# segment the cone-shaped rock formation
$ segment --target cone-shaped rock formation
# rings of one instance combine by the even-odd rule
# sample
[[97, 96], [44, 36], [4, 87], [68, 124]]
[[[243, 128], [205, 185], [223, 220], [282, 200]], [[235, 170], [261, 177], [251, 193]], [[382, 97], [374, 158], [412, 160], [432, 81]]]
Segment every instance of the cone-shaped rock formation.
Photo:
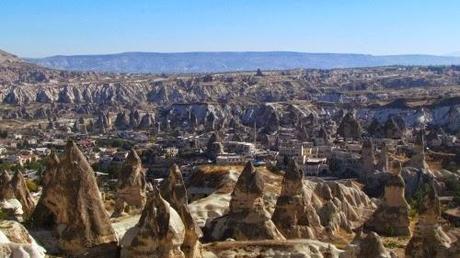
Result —
[[146, 197], [146, 182], [145, 175], [142, 168], [141, 160], [135, 150], [131, 149], [129, 153], [125, 162], [120, 172], [118, 181], [117, 190], [116, 201], [113, 216], [114, 217], [120, 216], [124, 212], [125, 205], [132, 206], [137, 208], [142, 209], [145, 203]]
[[169, 202], [172, 207], [177, 211], [183, 222], [185, 227], [185, 235], [184, 242], [181, 247], [182, 250], [186, 258], [192, 258], [201, 257], [199, 239], [202, 235], [201, 229], [196, 224], [188, 208], [188, 201], [186, 188], [182, 176], [181, 172], [178, 166], [174, 164], [170, 167], [168, 176], [163, 182], [161, 186], [161, 193], [165, 200]]
[[283, 240], [284, 236], [278, 230], [270, 218], [270, 215], [265, 208], [263, 200], [264, 181], [261, 175], [257, 172], [252, 163], [248, 162], [239, 177], [231, 196], [229, 213], [212, 221], [206, 228], [205, 238], [212, 241], [223, 240], [230, 238], [237, 240], [259, 240], [264, 239]]
[[[43, 180], [43, 192], [33, 216], [34, 226], [43, 227], [53, 226], [57, 236], [59, 248], [67, 255], [75, 256], [93, 254], [97, 253], [99, 257], [109, 256], [116, 252], [117, 238], [113, 229], [101, 198], [101, 194], [98, 188], [93, 170], [83, 154], [74, 142], [70, 141], [66, 144], [64, 155], [60, 158], [53, 152], [48, 160], [47, 167]], [[47, 221], [43, 218], [46, 216]]]

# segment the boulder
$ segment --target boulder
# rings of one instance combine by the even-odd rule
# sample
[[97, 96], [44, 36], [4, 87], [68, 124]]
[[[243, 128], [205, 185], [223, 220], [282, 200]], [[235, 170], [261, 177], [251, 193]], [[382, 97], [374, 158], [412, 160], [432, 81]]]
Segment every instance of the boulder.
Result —
[[34, 238], [30, 235], [26, 228], [19, 223], [15, 221], [2, 220], [0, 223], [0, 257], [27, 258], [44, 258], [46, 253], [45, 249], [39, 245], [37, 243]]

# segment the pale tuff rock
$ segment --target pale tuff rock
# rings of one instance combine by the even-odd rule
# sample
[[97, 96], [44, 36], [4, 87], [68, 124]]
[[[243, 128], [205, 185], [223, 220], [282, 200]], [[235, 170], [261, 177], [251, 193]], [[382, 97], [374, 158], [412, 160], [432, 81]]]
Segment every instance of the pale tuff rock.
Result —
[[303, 183], [303, 173], [294, 161], [290, 159], [283, 181], [282, 190], [280, 195], [277, 200], [276, 206], [272, 218], [273, 221], [279, 230], [288, 238], [306, 238], [310, 239], [315, 238], [319, 231], [323, 229], [321, 225], [320, 219], [312, 205]]
[[11, 184], [14, 190], [15, 195], [16, 199], [18, 199], [22, 206], [22, 208], [26, 217], [30, 216], [32, 213], [35, 207], [35, 203], [33, 198], [28, 188], [27, 187], [26, 182], [21, 172], [17, 171], [13, 177], [11, 181]]
[[111, 255], [115, 250], [117, 243], [117, 238], [113, 229], [101, 198], [101, 194], [98, 188], [93, 170], [83, 154], [74, 142], [70, 141], [66, 144], [64, 155], [59, 159], [54, 152], [49, 158], [43, 181], [43, 192], [32, 217], [34, 222], [34, 226], [44, 228], [52, 226], [56, 233], [59, 247], [65, 254], [76, 256], [86, 253], [97, 253], [102, 257]]
[[[16, 172], [12, 179], [10, 175], [7, 171], [3, 171], [0, 177], [0, 201], [2, 201], [2, 209], [8, 210], [14, 218], [17, 214], [17, 219], [22, 219], [22, 215], [26, 215], [24, 216], [27, 217], [31, 215], [35, 207], [35, 203], [32, 196], [29, 191], [26, 184], [24, 177], [20, 171]], [[17, 200], [20, 204], [19, 206], [15, 200]]]
[[425, 135], [423, 134], [425, 134], [424, 130], [420, 130], [416, 135], [415, 146], [414, 144], [415, 150], [414, 148], [415, 153], [407, 163], [406, 166], [409, 167], [413, 167], [419, 169], [428, 169], [428, 166], [425, 159], [425, 138], [424, 140]]
[[117, 192], [115, 205], [114, 210], [112, 217], [116, 217], [121, 215], [125, 209], [125, 205], [132, 206], [137, 208], [142, 209], [145, 204], [146, 198], [146, 181], [144, 172], [142, 168], [142, 164], [140, 159], [136, 151], [132, 149], [129, 153], [125, 162], [120, 172], [117, 188]]
[[162, 195], [178, 213], [185, 227], [185, 234], [184, 241], [181, 248], [186, 258], [190, 258], [201, 257], [199, 237], [203, 236], [201, 230], [196, 224], [189, 210], [188, 205], [187, 191], [180, 171], [178, 166], [174, 164], [169, 170], [169, 174], [161, 186], [161, 191]]
[[339, 258], [343, 251], [338, 249], [332, 244], [322, 242], [315, 240], [297, 239], [295, 240], [282, 240], [284, 241], [270, 240], [244, 241], [231, 241], [217, 242], [209, 244], [204, 247], [206, 250], [203, 257], [208, 258], [233, 257], [257, 258], [261, 257], [268, 258], [275, 258], [279, 257], [288, 258]]
[[209, 112], [206, 116], [206, 120], [205, 125], [206, 129], [212, 131], [216, 129], [216, 117], [214, 113], [213, 112]]
[[360, 124], [356, 118], [353, 112], [348, 112], [343, 118], [337, 130], [337, 134], [347, 139], [350, 138], [360, 138], [362, 133], [362, 129]]
[[261, 175], [257, 172], [252, 163], [248, 162], [239, 177], [232, 194], [232, 198], [230, 202], [230, 206], [229, 213], [212, 221], [206, 225], [205, 238], [210, 241], [223, 240], [230, 238], [237, 240], [259, 240], [264, 239], [283, 240], [284, 236], [280, 233], [270, 218], [270, 215], [265, 208], [263, 200], [264, 181]]
[[364, 175], [371, 174], [374, 172], [375, 168], [375, 154], [374, 149], [375, 151], [374, 145], [371, 139], [367, 138], [363, 141], [361, 156], [362, 167], [363, 173]]
[[378, 170], [388, 172], [390, 168], [389, 164], [388, 149], [388, 148], [385, 142], [383, 142], [380, 153], [379, 153], [378, 157], [377, 168]]
[[27, 230], [19, 223], [14, 221], [2, 220], [0, 223], [0, 257], [28, 258], [44, 258], [46, 252], [44, 248], [37, 244], [33, 237], [29, 234]]
[[363, 257], [384, 258], [396, 258], [396, 255], [394, 253], [390, 252], [385, 248], [381, 239], [377, 233], [373, 232], [366, 233], [368, 234], [359, 233], [351, 243], [347, 247], [345, 252], [340, 255], [340, 258], [359, 258]]
[[172, 258], [180, 258], [185, 257], [180, 248], [183, 243], [185, 234], [185, 228], [179, 215], [161, 196], [158, 189], [154, 188], [152, 193], [148, 197], [147, 201], [138, 224], [134, 227], [128, 230], [121, 241], [122, 250], [121, 251], [121, 257], [143, 257]]
[[3, 200], [11, 199], [15, 198], [14, 190], [11, 184], [12, 177], [11, 176], [8, 171], [4, 170], [0, 175], [0, 199]]
[[323, 182], [312, 184], [308, 187], [313, 187], [314, 196], [312, 198], [312, 202], [320, 218], [321, 224], [325, 229], [325, 231], [319, 239], [332, 239], [336, 237], [336, 232], [340, 230], [351, 233], [353, 229], [360, 227], [369, 216], [375, 208], [374, 204], [365, 193], [361, 191], [357, 185], [351, 181], [347, 181], [343, 183], [335, 182], [329, 181], [331, 182]]
[[421, 190], [424, 194], [419, 210], [420, 214], [419, 219], [416, 225], [415, 230], [411, 239], [406, 247], [406, 257], [413, 258], [434, 257], [438, 258], [457, 257], [459, 256], [460, 248], [457, 243], [453, 243], [449, 236], [444, 232], [438, 222], [441, 211], [440, 205], [436, 189], [433, 182], [430, 182], [423, 185]]
[[365, 227], [382, 235], [393, 236], [410, 235], [409, 223], [409, 206], [404, 196], [405, 190], [405, 183], [399, 172], [389, 175], [386, 181], [385, 185], [383, 201], [375, 212], [370, 220], [366, 222]]
[[22, 222], [24, 213], [23, 211], [22, 204], [15, 198], [11, 199], [5, 199], [0, 201], [0, 209], [4, 215], [6, 219], [9, 219], [18, 221]]

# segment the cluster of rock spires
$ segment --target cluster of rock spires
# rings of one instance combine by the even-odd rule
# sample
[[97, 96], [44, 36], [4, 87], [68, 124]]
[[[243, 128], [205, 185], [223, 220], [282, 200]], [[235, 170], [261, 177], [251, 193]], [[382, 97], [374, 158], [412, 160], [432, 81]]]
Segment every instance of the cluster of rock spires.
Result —
[[259, 173], [249, 161], [240, 175], [232, 193], [229, 212], [225, 215], [214, 220], [208, 225], [206, 225], [205, 236], [207, 241], [222, 241], [227, 239], [244, 240], [259, 240], [264, 239], [281, 240], [286, 239], [279, 231], [271, 219], [269, 214], [265, 207], [263, 199], [264, 181]]
[[177, 165], [172, 165], [169, 170], [169, 174], [165, 181], [162, 184], [160, 189], [162, 194], [164, 197], [178, 213], [185, 227], [185, 233], [184, 240], [181, 246], [181, 249], [186, 257], [200, 257], [200, 245], [199, 240], [202, 236], [202, 232], [194, 220], [188, 208], [188, 198], [186, 188], [182, 176], [182, 174]]
[[[316, 253], [318, 257], [339, 257], [343, 258], [366, 257], [396, 257], [383, 246], [382, 241], [374, 231], [381, 235], [410, 235], [408, 213], [409, 207], [404, 197], [404, 181], [399, 173], [389, 174], [385, 184], [384, 197], [376, 210], [372, 201], [351, 181], [335, 182], [304, 180], [303, 173], [294, 160], [290, 160], [283, 178], [281, 192], [277, 199], [273, 215], [268, 212], [264, 199], [265, 182], [259, 171], [249, 161], [238, 178], [232, 193], [228, 213], [207, 223], [203, 234], [197, 225], [188, 207], [187, 191], [179, 167], [175, 165], [170, 167], [168, 176], [159, 187], [148, 187], [139, 157], [134, 150], [130, 151], [121, 171], [117, 191], [114, 216], [121, 216], [126, 204], [143, 210], [138, 223], [122, 236], [116, 235], [101, 197], [92, 168], [75, 143], [69, 141], [62, 156], [51, 153], [43, 177], [43, 193], [31, 217], [36, 230], [50, 230], [56, 238], [59, 251], [70, 256], [105, 257], [117, 256], [121, 247], [121, 257], [177, 257], [192, 258], [205, 257], [204, 252], [222, 253], [219, 248], [239, 250], [241, 241], [246, 241], [247, 245], [259, 245], [261, 254], [269, 252], [265, 248], [274, 243], [278, 246], [273, 251], [281, 254], [289, 252], [307, 257], [310, 252]], [[437, 222], [440, 215], [439, 202], [434, 184], [427, 184], [419, 221], [406, 250], [407, 257], [450, 257], [458, 252], [459, 248], [441, 228]], [[1, 200], [17, 198], [29, 213], [33, 211], [33, 200], [27, 190], [22, 174], [18, 173], [12, 178], [4, 171], [0, 179]], [[318, 241], [332, 241], [340, 230], [351, 234], [353, 230], [361, 228], [363, 224], [367, 233], [359, 232], [354, 241], [341, 252]], [[233, 246], [229, 240], [227, 246], [203, 246], [200, 242], [202, 236], [204, 241], [222, 241], [230, 239], [237, 240]], [[365, 148], [373, 149], [372, 142], [368, 141]], [[6, 254], [13, 250], [9, 245]], [[300, 238], [313, 240], [295, 240]], [[292, 248], [287, 251], [282, 248]]]
[[264, 240], [297, 239], [304, 238], [308, 239], [333, 240], [336, 233], [342, 230], [351, 234], [353, 229], [359, 227], [370, 215], [375, 208], [371, 200], [361, 191], [351, 184], [332, 182], [312, 182], [303, 180], [303, 173], [294, 161], [290, 160], [283, 179], [281, 192], [277, 199], [273, 214], [271, 218], [264, 205], [263, 196], [263, 189], [264, 181], [257, 170], [249, 162], [245, 167], [236, 184], [232, 194], [228, 213], [207, 223], [205, 229], [205, 235], [206, 241], [218, 241], [230, 238], [238, 241], [247, 240]]
[[[9, 173], [10, 172], [6, 171], [1, 172], [0, 179], [0, 198], [2, 210], [11, 210], [8, 215], [20, 219], [28, 218], [32, 213], [35, 207], [35, 203], [30, 192], [27, 187], [26, 182], [21, 172], [19, 171], [16, 172], [12, 178]], [[14, 201], [18, 201], [20, 206], [14, 205]]]
[[406, 135], [406, 126], [404, 120], [400, 116], [396, 115], [390, 115], [383, 125], [376, 119], [373, 119], [371, 123], [367, 129], [369, 134], [377, 138], [402, 139]]
[[168, 202], [163, 199], [157, 188], [154, 188], [152, 193], [149, 194], [147, 202], [144, 208], [140, 219], [137, 225], [126, 232], [121, 241], [121, 257], [185, 257], [180, 248], [184, 240], [185, 232], [184, 226], [177, 212], [172, 208]]
[[187, 192], [179, 168], [174, 164], [169, 170], [169, 177], [161, 184], [161, 189], [153, 188], [148, 197], [147, 203], [144, 208], [140, 219], [137, 225], [126, 232], [121, 242], [122, 249], [121, 253], [121, 257], [181, 257], [190, 258], [201, 257], [201, 246], [199, 239], [202, 235], [201, 231], [193, 219], [188, 208]]
[[135, 129], [140, 129], [142, 130], [149, 129], [155, 126], [155, 116], [147, 112], [142, 117], [138, 110], [133, 110], [128, 116], [126, 112], [119, 112], [116, 117], [114, 124], [116, 128], [120, 130]]
[[[171, 166], [169, 177], [164, 182], [160, 190], [147, 186], [139, 157], [135, 151], [131, 150], [121, 172], [116, 199], [115, 216], [121, 215], [125, 204], [132, 205], [142, 209], [142, 215], [137, 225], [126, 232], [120, 242], [113, 228], [103, 204], [93, 171], [86, 159], [74, 142], [69, 142], [66, 146], [63, 156], [60, 157], [53, 152], [48, 159], [47, 168], [43, 176], [43, 193], [31, 217], [33, 224], [33, 232], [49, 231], [57, 240], [47, 240], [42, 233], [36, 234], [48, 249], [71, 256], [98, 257], [118, 257], [118, 246], [121, 245], [121, 257], [201, 257], [201, 249], [199, 239], [202, 235], [201, 231], [194, 221], [188, 209], [187, 192], [181, 174], [177, 166]], [[19, 173], [19, 179], [10, 180], [7, 174], [3, 174], [7, 180], [2, 180], [2, 194], [7, 198], [15, 196], [11, 189], [5, 182], [14, 182], [21, 181]], [[19, 192], [18, 196], [23, 196], [23, 192]], [[57, 244], [58, 249], [50, 245]]]

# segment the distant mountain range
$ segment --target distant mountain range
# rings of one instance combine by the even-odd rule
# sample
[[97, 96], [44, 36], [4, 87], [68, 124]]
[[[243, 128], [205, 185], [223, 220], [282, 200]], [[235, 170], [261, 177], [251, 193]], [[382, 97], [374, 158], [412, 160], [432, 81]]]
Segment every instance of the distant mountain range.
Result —
[[458, 52], [453, 52], [449, 54], [445, 55], [448, 56], [460, 57], [460, 51], [456, 51]]
[[460, 64], [460, 57], [448, 56], [420, 55], [394, 55], [380, 56], [360, 54], [309, 53], [295, 52], [194, 52], [172, 53], [127, 52], [127, 53], [100, 55], [88, 55], [56, 56], [41, 58], [30, 58], [26, 60], [46, 67], [67, 70], [136, 73], [187, 73], [210, 72], [243, 71], [250, 71], [258, 69], [267, 70], [279, 70], [303, 68], [316, 68], [321, 69], [367, 67], [398, 65], [447, 65]]

